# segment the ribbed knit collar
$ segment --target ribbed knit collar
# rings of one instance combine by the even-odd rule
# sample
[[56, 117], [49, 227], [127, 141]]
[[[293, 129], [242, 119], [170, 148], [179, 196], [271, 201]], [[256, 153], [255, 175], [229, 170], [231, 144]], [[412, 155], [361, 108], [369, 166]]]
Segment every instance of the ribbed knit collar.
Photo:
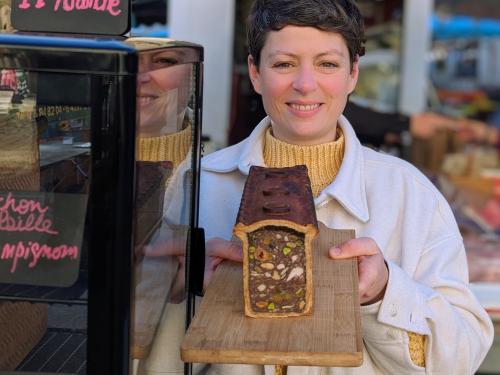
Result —
[[137, 160], [144, 161], [172, 161], [175, 169], [181, 161], [185, 159], [191, 147], [192, 129], [191, 124], [184, 129], [179, 132], [171, 134], [155, 137], [145, 137], [139, 138], [139, 147]]
[[332, 183], [338, 172], [343, 159], [345, 142], [343, 134], [340, 128], [337, 128], [338, 138], [332, 142], [317, 145], [305, 146], [290, 144], [277, 139], [272, 134], [272, 128], [270, 127], [266, 130], [263, 154], [266, 166], [271, 167], [288, 167], [296, 165], [305, 165], [307, 166], [313, 194], [316, 198], [322, 190]]

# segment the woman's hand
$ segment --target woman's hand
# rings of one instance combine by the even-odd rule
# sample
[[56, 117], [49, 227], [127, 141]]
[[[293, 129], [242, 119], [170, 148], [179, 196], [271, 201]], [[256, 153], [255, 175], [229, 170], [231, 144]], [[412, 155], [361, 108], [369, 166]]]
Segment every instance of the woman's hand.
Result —
[[154, 234], [147, 244], [140, 249], [139, 256], [148, 256], [155, 257], [172, 256], [185, 257], [186, 244], [188, 233], [188, 228], [185, 226], [180, 226], [173, 228], [168, 225], [163, 223], [159, 229]]
[[383, 256], [375, 240], [365, 237], [350, 240], [337, 247], [333, 247], [329, 250], [329, 254], [332, 259], [345, 259], [354, 257], [358, 257], [359, 291], [360, 301], [361, 305], [368, 305], [381, 300], [384, 296], [389, 274], [388, 269]]
[[204, 276], [204, 285], [203, 289], [206, 290], [206, 288], [210, 282], [214, 272], [218, 266], [223, 260], [227, 259], [239, 262], [242, 262], [242, 249], [241, 242], [238, 240], [229, 241], [216, 237], [208, 240], [206, 244], [205, 271]]

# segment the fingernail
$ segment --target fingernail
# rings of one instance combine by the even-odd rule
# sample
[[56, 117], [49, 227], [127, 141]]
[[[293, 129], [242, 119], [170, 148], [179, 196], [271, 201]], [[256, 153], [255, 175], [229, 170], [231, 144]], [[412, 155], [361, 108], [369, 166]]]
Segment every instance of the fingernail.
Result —
[[337, 256], [341, 254], [341, 252], [340, 248], [336, 247], [334, 247], [330, 249], [330, 254], [333, 256]]

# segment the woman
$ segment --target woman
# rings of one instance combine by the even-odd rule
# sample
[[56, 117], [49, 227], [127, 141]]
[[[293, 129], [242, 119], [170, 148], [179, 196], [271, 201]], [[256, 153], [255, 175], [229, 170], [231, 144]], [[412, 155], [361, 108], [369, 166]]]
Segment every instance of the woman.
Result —
[[[289, 367], [288, 374], [387, 374], [432, 373], [472, 374], [479, 366], [491, 344], [493, 333], [491, 321], [468, 288], [467, 264], [461, 237], [448, 204], [428, 180], [408, 163], [361, 146], [347, 118], [341, 116], [349, 94], [354, 90], [359, 73], [358, 60], [363, 54], [364, 31], [361, 15], [352, 0], [256, 0], [250, 12], [247, 33], [250, 54], [248, 58], [249, 74], [255, 90], [261, 95], [267, 115], [247, 139], [238, 144], [207, 156], [202, 161], [200, 225], [205, 228], [208, 252], [212, 257], [207, 274], [208, 278], [222, 258], [241, 260], [241, 250], [229, 241], [250, 165], [277, 167], [304, 164], [308, 166], [318, 219], [329, 227], [339, 229], [355, 229], [357, 238], [329, 251], [332, 259], [359, 257], [359, 288], [365, 348], [362, 368], [348, 369]], [[217, 372], [231, 374], [260, 373], [258, 366], [217, 365]]]

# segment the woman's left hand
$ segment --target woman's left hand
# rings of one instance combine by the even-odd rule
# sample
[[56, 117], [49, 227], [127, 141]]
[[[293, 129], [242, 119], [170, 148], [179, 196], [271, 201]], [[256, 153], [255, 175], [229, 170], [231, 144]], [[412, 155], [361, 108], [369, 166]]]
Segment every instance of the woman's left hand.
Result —
[[329, 251], [329, 256], [333, 259], [345, 259], [354, 257], [358, 257], [359, 291], [360, 301], [361, 305], [368, 305], [381, 300], [384, 296], [388, 280], [389, 272], [382, 253], [374, 240], [367, 237], [363, 237], [350, 240], [336, 247], [332, 247]]

